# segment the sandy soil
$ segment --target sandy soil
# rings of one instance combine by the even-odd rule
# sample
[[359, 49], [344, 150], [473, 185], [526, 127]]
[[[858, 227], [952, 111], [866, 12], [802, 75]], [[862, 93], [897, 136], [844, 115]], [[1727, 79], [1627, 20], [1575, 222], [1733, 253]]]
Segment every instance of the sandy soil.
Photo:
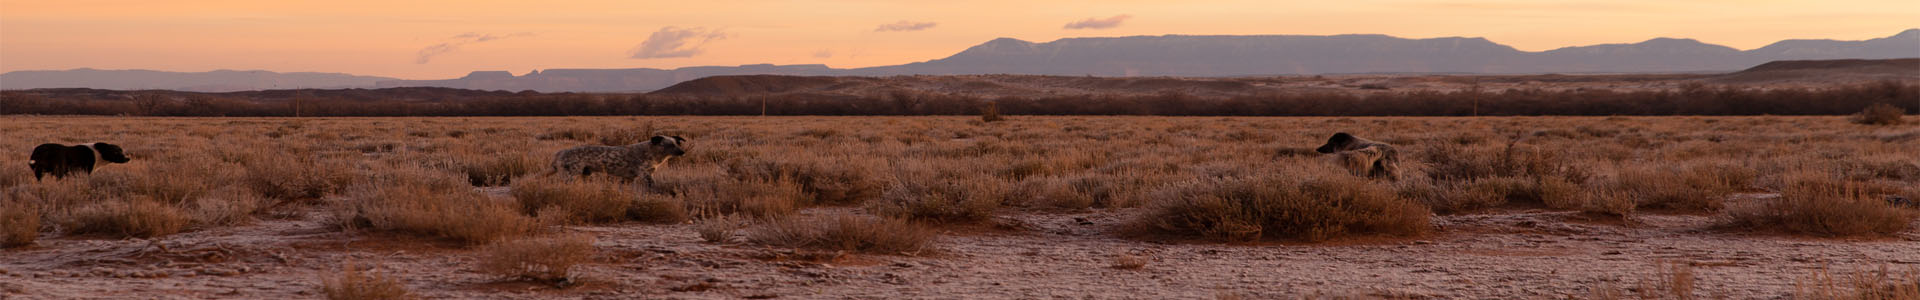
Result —
[[[1743, 299], [1791, 297], [1797, 283], [1824, 266], [1840, 271], [1888, 266], [1897, 269], [1920, 268], [1920, 231], [1874, 240], [1826, 240], [1712, 230], [1713, 216], [1642, 215], [1631, 225], [1588, 222], [1570, 212], [1512, 209], [1481, 214], [1437, 217], [1438, 233], [1420, 240], [1353, 241], [1314, 245], [1278, 244], [1240, 245], [1144, 242], [1119, 238], [1108, 232], [1129, 218], [1128, 209], [1074, 213], [1011, 213], [1000, 222], [1018, 225], [1018, 230], [967, 229], [942, 236], [938, 252], [913, 255], [866, 255], [811, 252], [703, 242], [688, 225], [629, 224], [564, 228], [596, 236], [600, 253], [578, 284], [564, 289], [545, 284], [506, 282], [472, 271], [477, 251], [456, 245], [373, 234], [338, 232], [325, 227], [317, 210], [292, 219], [265, 220], [250, 226], [210, 229], [153, 240], [106, 240], [84, 237], [44, 237], [36, 247], [0, 251], [0, 299], [93, 298], [318, 298], [320, 282], [351, 261], [401, 278], [414, 293], [430, 298], [587, 298], [752, 299], [1047, 298], [1142, 299], [1207, 298], [1234, 295], [1250, 299], [1289, 298], [1313, 295], [1499, 299], [1584, 297], [1603, 281], [1629, 290], [1658, 277], [1663, 261], [1692, 264], [1701, 296]], [[1141, 270], [1112, 268], [1119, 255], [1143, 256], [1150, 261]], [[851, 209], [822, 207], [803, 214], [849, 213]]]

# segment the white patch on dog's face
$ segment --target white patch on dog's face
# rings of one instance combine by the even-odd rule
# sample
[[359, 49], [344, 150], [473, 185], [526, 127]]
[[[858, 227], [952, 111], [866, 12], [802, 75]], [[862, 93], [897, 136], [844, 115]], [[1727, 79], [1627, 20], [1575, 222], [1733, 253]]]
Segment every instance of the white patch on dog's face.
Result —
[[105, 164], [102, 162], [105, 162], [99, 150], [93, 146], [97, 143], [86, 143], [78, 145], [79, 146], [86, 147], [92, 155], [96, 164]]

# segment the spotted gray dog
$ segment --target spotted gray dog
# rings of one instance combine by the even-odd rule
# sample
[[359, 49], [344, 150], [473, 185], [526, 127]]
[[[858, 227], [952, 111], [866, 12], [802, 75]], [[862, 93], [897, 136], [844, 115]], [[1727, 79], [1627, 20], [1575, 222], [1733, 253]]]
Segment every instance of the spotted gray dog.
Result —
[[624, 182], [632, 182], [637, 178], [650, 189], [654, 189], [651, 173], [672, 158], [685, 154], [685, 139], [678, 136], [654, 136], [649, 141], [623, 146], [607, 146], [593, 145], [570, 148], [557, 153], [548, 173], [563, 173], [571, 175], [586, 176], [598, 173], [603, 173], [619, 178]]
[[1341, 131], [1330, 137], [1327, 143], [1315, 150], [1318, 152], [1338, 155], [1341, 165], [1358, 176], [1393, 179], [1397, 177], [1399, 169], [1399, 162], [1397, 150], [1389, 144], [1363, 139]]

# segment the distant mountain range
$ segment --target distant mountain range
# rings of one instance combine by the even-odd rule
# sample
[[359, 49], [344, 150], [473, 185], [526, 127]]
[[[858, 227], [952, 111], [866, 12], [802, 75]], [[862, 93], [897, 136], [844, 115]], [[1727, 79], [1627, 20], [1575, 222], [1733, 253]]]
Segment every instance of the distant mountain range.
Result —
[[277, 73], [262, 71], [223, 71], [184, 73], [135, 70], [116, 71], [85, 69], [62, 71], [19, 71], [0, 74], [0, 89], [79, 87], [110, 89], [167, 89], [197, 91], [224, 91], [305, 88], [394, 87], [443, 87], [463, 89], [556, 92], [621, 92], [657, 90], [681, 82], [710, 76], [763, 74], [772, 75], [857, 76], [988, 74], [1223, 77], [1230, 76], [1382, 73], [1462, 73], [1483, 74], [1724, 72], [1743, 69], [1771, 61], [1827, 59], [1879, 59], [1920, 57], [1920, 29], [1909, 29], [1889, 37], [1858, 41], [1814, 40], [1786, 40], [1748, 51], [1686, 39], [1658, 38], [1632, 44], [1608, 44], [1563, 48], [1538, 52], [1522, 51], [1481, 38], [1406, 39], [1383, 35], [1306, 36], [1302, 35], [1205, 36], [1176, 35], [1062, 39], [1042, 44], [1008, 38], [995, 39], [945, 58], [901, 65], [836, 70], [824, 65], [759, 65], [692, 67], [673, 69], [553, 69], [516, 76], [505, 71], [478, 71], [461, 78], [441, 80], [407, 80], [333, 73]]
[[173, 72], [142, 70], [102, 70], [84, 68], [62, 71], [17, 71], [0, 74], [0, 89], [67, 88], [89, 88], [119, 90], [142, 90], [155, 89], [209, 92], [280, 89], [331, 88], [356, 88], [371, 87], [382, 81], [398, 80], [394, 78], [334, 73], [296, 72], [284, 73], [256, 70], [243, 71], [229, 70], [220, 70], [205, 72]]

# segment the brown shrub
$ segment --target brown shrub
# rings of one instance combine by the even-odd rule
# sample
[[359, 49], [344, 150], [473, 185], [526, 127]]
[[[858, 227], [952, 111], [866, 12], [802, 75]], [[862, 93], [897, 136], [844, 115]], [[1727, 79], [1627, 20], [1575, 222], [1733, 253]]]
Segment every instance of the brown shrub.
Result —
[[[5, 191], [5, 197], [10, 197], [16, 201], [27, 201], [41, 205], [45, 208], [68, 208], [117, 199], [124, 198], [125, 191], [116, 191], [106, 188], [97, 188], [88, 180], [60, 180], [19, 186]], [[44, 217], [55, 217], [53, 214]]]
[[1730, 220], [1723, 227], [1756, 230], [1783, 230], [1791, 233], [1830, 237], [1859, 236], [1890, 236], [1906, 230], [1919, 212], [1894, 206], [1880, 196], [1868, 194], [1866, 185], [1857, 182], [1843, 181], [1822, 173], [1798, 173], [1788, 175], [1789, 184], [1779, 197], [1765, 200], [1757, 204], [1730, 212]]
[[1744, 166], [1720, 163], [1707, 163], [1680, 167], [1644, 167], [1625, 170], [1605, 185], [1607, 189], [1615, 191], [1633, 199], [1639, 209], [1657, 209], [1679, 211], [1718, 211], [1725, 208], [1725, 199], [1734, 193], [1752, 186], [1757, 176], [1757, 171]]
[[322, 287], [322, 293], [328, 300], [375, 300], [398, 299], [415, 299], [399, 280], [381, 274], [366, 274], [350, 264], [345, 267], [339, 277], [324, 279]]
[[1115, 269], [1134, 270], [1143, 269], [1148, 264], [1149, 260], [1148, 258], [1141, 256], [1126, 254], [1115, 256], [1114, 260], [1110, 267]]
[[1901, 108], [1885, 102], [1870, 105], [1852, 116], [1849, 120], [1854, 123], [1868, 125], [1899, 125], [1904, 123], [1905, 110]]
[[568, 236], [521, 239], [505, 241], [490, 246], [486, 249], [478, 267], [481, 272], [510, 279], [560, 283], [573, 282], [572, 270], [578, 265], [588, 262], [595, 251], [592, 238], [585, 235], [570, 235]]
[[542, 170], [545, 166], [541, 160], [529, 155], [521, 155], [496, 153], [483, 155], [477, 154], [458, 155], [455, 157], [459, 165], [459, 171], [465, 174], [469, 183], [474, 186], [496, 186], [510, 184], [514, 179], [538, 170]]
[[675, 197], [665, 197], [652, 194], [641, 194], [639, 199], [635, 200], [626, 211], [627, 218], [631, 220], [654, 223], [675, 223], [684, 221], [688, 219], [689, 210], [682, 199]]
[[1350, 176], [1318, 176], [1296, 173], [1244, 178], [1199, 180], [1155, 191], [1155, 196], [1164, 200], [1133, 221], [1132, 229], [1139, 233], [1186, 236], [1225, 241], [1251, 241], [1264, 238], [1318, 241], [1345, 236], [1375, 234], [1409, 236], [1422, 234], [1429, 229], [1430, 210], [1418, 204], [1400, 197], [1377, 183]]
[[75, 234], [107, 234], [116, 236], [149, 238], [168, 235], [180, 232], [191, 220], [187, 214], [174, 206], [143, 198], [106, 201], [76, 208], [61, 222], [63, 227], [69, 228], [69, 232]]
[[[1660, 270], [1660, 276], [1650, 291], [1642, 289], [1642, 299], [1695, 299], [1694, 293], [1697, 280], [1692, 269], [1692, 264], [1687, 262], [1662, 263]], [[1656, 293], [1653, 297], [1647, 297], [1649, 292]]]
[[[12, 168], [0, 168], [0, 190], [6, 190], [16, 186], [23, 185], [34, 181], [30, 173], [27, 168], [18, 167]], [[25, 165], [25, 162], [18, 162], [8, 161], [5, 165], [16, 166]]]
[[999, 208], [1004, 198], [1004, 186], [1000, 180], [988, 178], [966, 179], [903, 179], [895, 182], [878, 201], [873, 201], [869, 208], [877, 214], [885, 216], [921, 221], [965, 223], [982, 221], [992, 217], [994, 212]]
[[1545, 205], [1550, 203], [1559, 204], [1567, 203], [1579, 196], [1578, 186], [1559, 178], [1543, 177], [1520, 178], [1510, 177], [1491, 177], [1478, 179], [1468, 183], [1467, 188], [1469, 194], [1479, 197], [1493, 197], [1495, 205], [1515, 203], [1522, 204]]
[[1404, 180], [1394, 183], [1394, 191], [1403, 198], [1416, 201], [1427, 207], [1432, 211], [1439, 214], [1450, 214], [1470, 212], [1501, 205], [1505, 199], [1502, 195], [1489, 193], [1488, 189], [1475, 190], [1469, 189], [1465, 183]]
[[473, 244], [480, 244], [521, 235], [531, 230], [535, 223], [533, 219], [521, 214], [506, 202], [490, 199], [467, 188], [459, 188], [457, 181], [444, 180], [439, 184], [392, 182], [359, 186], [343, 201], [336, 205], [336, 221], [348, 228], [363, 228], [441, 238]]
[[1836, 172], [1848, 179], [1861, 181], [1879, 179], [1902, 181], [1920, 181], [1920, 162], [1916, 162], [1912, 157], [1890, 156], [1880, 156], [1876, 157], [1860, 157], [1844, 158], [1835, 163]]
[[996, 122], [1004, 120], [1000, 113], [997, 103], [992, 102], [988, 102], [981, 107], [980, 110], [981, 121], [986, 122]]
[[188, 202], [184, 207], [195, 226], [226, 226], [244, 224], [252, 221], [254, 213], [263, 208], [266, 203], [258, 194], [243, 187], [235, 186], [228, 186], [209, 192], [205, 195]]
[[253, 190], [270, 199], [293, 200], [301, 200], [318, 199], [328, 194], [336, 192], [352, 183], [354, 178], [352, 172], [344, 162], [336, 161], [323, 161], [311, 158], [297, 158], [284, 156], [264, 155], [253, 158], [246, 163], [246, 184]]
[[842, 215], [833, 217], [815, 218], [789, 218], [772, 220], [747, 232], [747, 240], [754, 243], [780, 247], [851, 251], [882, 254], [912, 254], [928, 249], [935, 234], [933, 230], [898, 219]]
[[[512, 186], [511, 194], [517, 201], [522, 212], [528, 214], [559, 212], [567, 215], [559, 218], [573, 224], [586, 223], [605, 223], [627, 220], [627, 213], [636, 203], [639, 196], [632, 190], [634, 186], [623, 184], [603, 178], [591, 178], [585, 179], [550, 177], [541, 177], [516, 181]], [[550, 207], [557, 208], [557, 211], [544, 210]], [[539, 215], [544, 218], [550, 218], [555, 216]]]
[[1795, 298], [1802, 299], [1875, 299], [1908, 300], [1920, 299], [1920, 269], [1910, 269], [1903, 272], [1891, 271], [1883, 264], [1878, 270], [1852, 271], [1844, 280], [1836, 278], [1828, 268], [1824, 267], [1816, 270], [1808, 277], [1796, 282]]
[[1093, 189], [1101, 187], [1100, 183], [1078, 178], [1067, 178], [1052, 176], [1045, 177], [1033, 177], [1023, 180], [1012, 189], [1007, 195], [1008, 201], [1022, 205], [1040, 204], [1046, 207], [1065, 209], [1082, 209], [1093, 207], [1097, 204]]
[[1418, 153], [1419, 160], [1428, 164], [1428, 177], [1438, 181], [1470, 181], [1476, 179], [1492, 177], [1560, 177], [1576, 183], [1584, 182], [1587, 176], [1584, 169], [1577, 168], [1557, 152], [1538, 149], [1532, 146], [1520, 145], [1516, 138], [1504, 146], [1486, 147], [1472, 147], [1456, 144], [1438, 144]]
[[39, 208], [22, 200], [16, 200], [5, 197], [0, 197], [0, 248], [10, 248], [27, 246], [33, 244], [39, 234], [41, 219]]
[[536, 136], [537, 140], [555, 140], [566, 139], [590, 142], [594, 141], [597, 134], [594, 131], [580, 128], [567, 128], [547, 132]]
[[1548, 203], [1549, 207], [1568, 209], [1575, 209], [1591, 215], [1607, 216], [1622, 220], [1628, 218], [1636, 211], [1637, 205], [1632, 199], [1617, 192], [1593, 188], [1583, 189], [1580, 196], [1570, 198], [1568, 202], [1558, 203]]
[[703, 240], [714, 243], [726, 243], [732, 240], [737, 230], [743, 228], [747, 225], [747, 221], [743, 218], [733, 215], [727, 215], [725, 216], [708, 218], [694, 224], [693, 228], [696, 232]]
[[883, 186], [865, 165], [848, 163], [843, 159], [832, 159], [810, 158], [797, 161], [777, 161], [747, 158], [739, 158], [727, 161], [727, 170], [735, 179], [743, 181], [774, 181], [787, 180], [796, 183], [810, 200], [808, 204], [821, 204], [838, 205], [862, 203], [879, 195]]
[[767, 218], [788, 215], [800, 207], [806, 197], [799, 185], [786, 180], [772, 181], [762, 181], [758, 180], [738, 181], [726, 179], [713, 179], [707, 183], [687, 187], [677, 198], [683, 201], [687, 211], [695, 215], [709, 216], [717, 215], [741, 214], [761, 218]]
[[[206, 196], [210, 191], [228, 184], [240, 177], [237, 171], [229, 171], [229, 165], [211, 157], [196, 156], [184, 158], [151, 162], [139, 166], [129, 173], [102, 174], [93, 178], [97, 186], [102, 184], [124, 186], [128, 193], [145, 196], [151, 199], [170, 204], [183, 204]], [[107, 183], [101, 181], [121, 180], [125, 183]]]
[[1697, 280], [1692, 269], [1692, 264], [1688, 262], [1673, 262], [1663, 261], [1656, 264], [1657, 271], [1652, 278], [1641, 278], [1636, 281], [1630, 298], [1628, 292], [1615, 282], [1611, 281], [1599, 281], [1593, 286], [1588, 287], [1588, 299], [1603, 299], [1607, 300], [1635, 298], [1640, 299], [1697, 299], [1694, 295]]

